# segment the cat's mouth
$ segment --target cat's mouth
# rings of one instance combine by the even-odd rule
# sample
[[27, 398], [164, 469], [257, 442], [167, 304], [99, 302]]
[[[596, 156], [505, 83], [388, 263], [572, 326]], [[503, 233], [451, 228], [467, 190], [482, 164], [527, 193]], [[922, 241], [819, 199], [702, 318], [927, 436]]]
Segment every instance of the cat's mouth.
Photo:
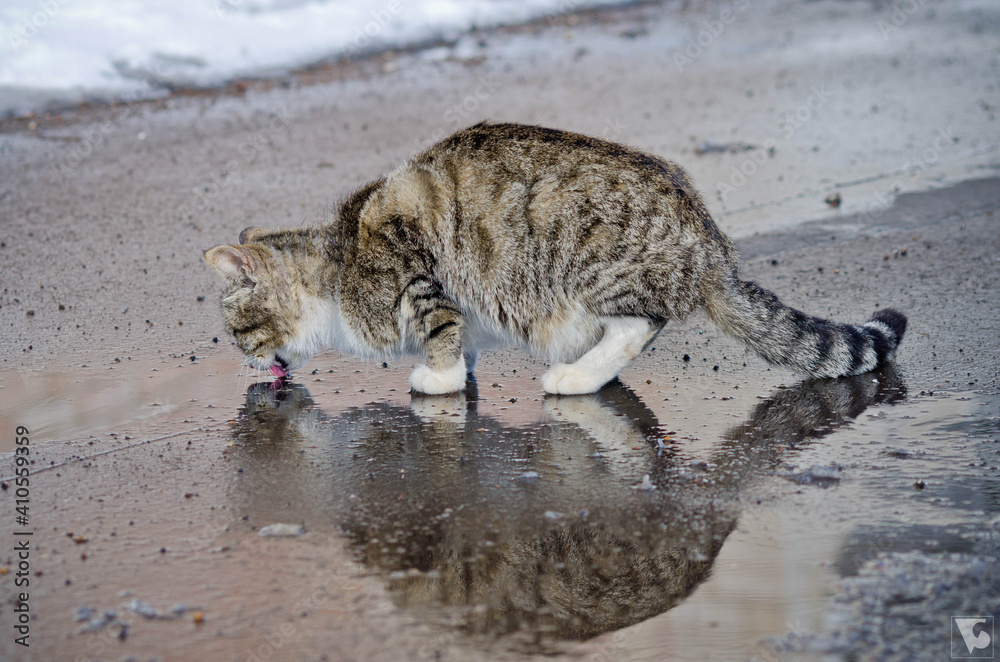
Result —
[[278, 355], [274, 356], [275, 363], [269, 367], [270, 372], [277, 378], [281, 379], [285, 377], [289, 374], [288, 367], [288, 363]]

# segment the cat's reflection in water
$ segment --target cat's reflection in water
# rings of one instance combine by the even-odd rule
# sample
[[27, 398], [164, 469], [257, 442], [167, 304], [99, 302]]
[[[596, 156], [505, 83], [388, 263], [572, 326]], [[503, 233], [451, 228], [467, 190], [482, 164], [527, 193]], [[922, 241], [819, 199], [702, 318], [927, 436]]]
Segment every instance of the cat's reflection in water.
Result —
[[904, 389], [893, 373], [886, 372], [836, 380], [813, 380], [779, 392], [756, 407], [746, 422], [728, 432], [696, 479], [676, 461], [678, 446], [661, 444], [662, 431], [652, 413], [633, 392], [615, 381], [595, 395], [548, 398], [545, 404], [550, 421], [514, 427], [477, 413], [475, 393], [459, 398], [415, 398], [411, 409], [376, 403], [328, 418], [314, 406], [305, 388], [294, 384], [277, 392], [262, 384], [248, 390], [246, 408], [236, 427], [235, 457], [243, 471], [230, 493], [237, 509], [257, 522], [288, 521], [341, 528], [364, 563], [384, 574], [398, 602], [429, 614], [446, 612], [468, 632], [523, 633], [580, 639], [634, 624], [671, 608], [704, 580], [738, 516], [739, 493], [755, 477], [776, 467], [796, 444], [828, 434], [876, 403], [901, 399]]

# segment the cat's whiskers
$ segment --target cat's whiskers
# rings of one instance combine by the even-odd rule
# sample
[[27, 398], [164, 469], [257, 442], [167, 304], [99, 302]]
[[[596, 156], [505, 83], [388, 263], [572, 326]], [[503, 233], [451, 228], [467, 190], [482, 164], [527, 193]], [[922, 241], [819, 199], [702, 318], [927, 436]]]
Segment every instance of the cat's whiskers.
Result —
[[253, 367], [248, 356], [246, 357], [240, 367], [236, 375], [236, 385], [239, 392], [241, 394], [245, 393], [249, 385], [250, 375], [250, 369]]

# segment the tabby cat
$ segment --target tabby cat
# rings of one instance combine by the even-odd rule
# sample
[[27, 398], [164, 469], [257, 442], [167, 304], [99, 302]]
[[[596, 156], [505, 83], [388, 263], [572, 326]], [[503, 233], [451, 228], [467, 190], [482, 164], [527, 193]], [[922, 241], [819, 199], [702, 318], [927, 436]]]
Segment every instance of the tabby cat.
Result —
[[877, 312], [863, 325], [840, 324], [804, 314], [781, 303], [773, 293], [739, 277], [739, 259], [732, 241], [716, 227], [699, 195], [680, 166], [632, 148], [569, 132], [516, 124], [481, 123], [453, 134], [383, 177], [360, 188], [342, 202], [328, 225], [277, 231], [252, 226], [241, 233], [238, 245], [220, 245], [205, 252], [205, 260], [227, 280], [223, 308], [226, 325], [251, 364], [283, 378], [324, 347], [370, 357], [422, 350], [427, 360], [409, 376], [414, 391], [437, 395], [461, 390], [480, 350], [508, 343], [528, 347], [553, 362], [541, 380], [544, 391], [555, 394], [592, 393], [611, 380], [641, 352], [669, 320], [677, 320], [702, 307], [720, 328], [741, 340], [768, 361], [821, 377], [861, 374], [891, 361], [906, 329], [906, 316], [889, 308]]

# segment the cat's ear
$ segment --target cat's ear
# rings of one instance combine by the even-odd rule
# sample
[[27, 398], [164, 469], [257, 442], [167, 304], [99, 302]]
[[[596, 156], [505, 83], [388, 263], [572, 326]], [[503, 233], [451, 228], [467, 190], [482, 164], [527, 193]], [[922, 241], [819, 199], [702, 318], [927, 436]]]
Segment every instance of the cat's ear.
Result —
[[254, 270], [247, 251], [239, 247], [228, 245], [220, 245], [205, 251], [204, 256], [207, 263], [221, 275], [228, 280], [237, 280], [251, 275]]
[[242, 231], [239, 236], [239, 240], [240, 244], [245, 244], [254, 242], [260, 236], [267, 233], [268, 229], [258, 226], [249, 226]]

